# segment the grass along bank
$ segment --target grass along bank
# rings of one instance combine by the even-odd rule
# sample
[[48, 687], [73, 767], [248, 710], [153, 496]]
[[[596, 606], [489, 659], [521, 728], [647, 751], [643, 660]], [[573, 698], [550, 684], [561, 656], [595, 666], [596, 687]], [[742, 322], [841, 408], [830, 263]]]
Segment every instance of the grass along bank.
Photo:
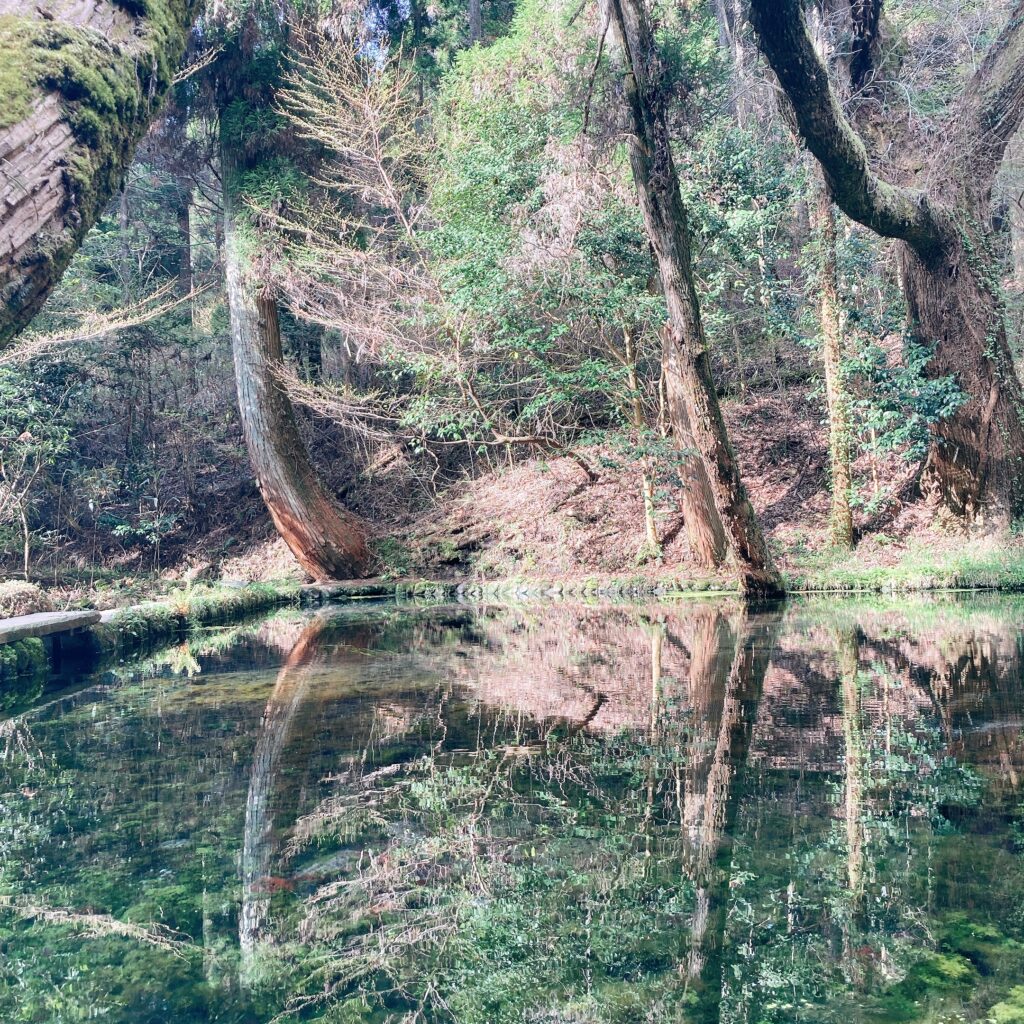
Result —
[[858, 549], [851, 553], [825, 552], [794, 556], [785, 573], [787, 588], [792, 592], [910, 592], [940, 590], [986, 590], [1024, 593], [1024, 546], [963, 538], [958, 544], [938, 546], [930, 543], [912, 544], [889, 551], [876, 551], [868, 561]]

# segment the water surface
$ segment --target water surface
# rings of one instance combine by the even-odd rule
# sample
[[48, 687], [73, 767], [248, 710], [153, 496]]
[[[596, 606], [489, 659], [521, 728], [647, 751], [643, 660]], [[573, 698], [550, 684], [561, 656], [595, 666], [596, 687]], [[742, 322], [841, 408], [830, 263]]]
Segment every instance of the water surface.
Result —
[[0, 1020], [15, 1022], [268, 1022], [277, 1018], [342, 1022], [870, 1022], [1024, 1021], [1024, 631], [1024, 603], [1010, 598], [949, 597], [911, 602], [812, 602], [756, 614], [735, 603], [403, 609], [388, 605], [313, 615], [282, 614], [239, 629], [213, 632], [141, 664], [85, 678], [0, 722]]

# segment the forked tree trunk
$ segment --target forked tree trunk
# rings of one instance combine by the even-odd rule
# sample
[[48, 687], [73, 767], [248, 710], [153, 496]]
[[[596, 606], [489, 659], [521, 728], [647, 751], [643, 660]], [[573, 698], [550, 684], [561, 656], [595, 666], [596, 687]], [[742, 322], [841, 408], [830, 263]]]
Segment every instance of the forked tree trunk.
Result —
[[784, 590], [741, 480], [717, 398], [692, 272], [688, 221], [670, 148], [656, 50], [641, 0], [601, 0], [613, 50], [621, 63], [630, 160], [647, 232], [658, 261], [669, 315], [668, 330], [672, 368], [689, 421], [695, 448], [704, 462], [717, 510], [730, 540], [745, 593], [776, 596]]
[[356, 518], [338, 506], [318, 478], [300, 434], [291, 402], [278, 377], [284, 361], [276, 300], [264, 294], [247, 273], [243, 239], [239, 237], [237, 214], [231, 194], [233, 162], [225, 146], [222, 162], [226, 281], [230, 315], [233, 356], [240, 414], [247, 448], [259, 488], [276, 528], [300, 564], [315, 580], [340, 579], [361, 575], [368, 559], [364, 528]]
[[[834, 201], [850, 216], [882, 236], [897, 239], [912, 323], [922, 342], [935, 351], [926, 371], [934, 378], [951, 377], [966, 400], [936, 424], [922, 487], [935, 491], [950, 511], [969, 520], [1004, 522], [1024, 514], [1024, 394], [1015, 371], [990, 250], [991, 187], [1007, 147], [1024, 117], [1024, 0], [1015, 0], [1007, 21], [951, 111], [945, 131], [936, 139], [921, 140], [913, 157], [934, 184], [930, 192], [885, 181], [872, 168], [865, 147], [844, 114], [810, 35], [800, 0], [750, 0], [750, 15], [759, 43], [791, 103], [800, 134], [819, 163]], [[865, 64], [870, 67], [870, 41], [876, 34], [880, 4], [867, 4], [861, 32]], [[858, 68], [851, 63], [854, 85]]]
[[149, 0], [145, 3], [123, 3], [113, 0], [67, 3], [56, 0], [0, 0], [0, 65], [7, 73], [0, 87], [0, 346], [8, 341], [29, 322], [52, 291], [85, 236], [122, 183], [136, 145], [154, 117], [170, 85], [194, 18], [202, 7], [198, 0]]
[[812, 218], [818, 234], [820, 299], [819, 310], [829, 426], [830, 473], [832, 490], [829, 526], [830, 541], [834, 546], [849, 550], [853, 543], [853, 526], [851, 508], [851, 439], [850, 406], [842, 360], [842, 338], [843, 320], [838, 290], [837, 256], [836, 249], [837, 236], [835, 213], [830, 194], [824, 182], [818, 182]]

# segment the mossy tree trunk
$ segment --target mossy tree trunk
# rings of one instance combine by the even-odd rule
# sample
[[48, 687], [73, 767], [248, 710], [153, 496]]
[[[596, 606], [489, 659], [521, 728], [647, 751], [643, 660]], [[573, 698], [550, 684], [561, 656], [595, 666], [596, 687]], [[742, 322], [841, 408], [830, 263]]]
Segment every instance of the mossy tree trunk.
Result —
[[317, 581], [361, 576], [369, 558], [363, 525], [335, 502], [318, 477], [301, 436], [291, 402], [279, 378], [283, 363], [281, 332], [276, 301], [252, 275], [245, 239], [232, 189], [238, 168], [229, 143], [222, 139], [222, 159], [226, 284], [230, 317], [233, 356], [240, 413], [247, 449], [259, 488], [277, 530], [303, 568]]
[[1007, 521], [1024, 513], [1024, 394], [1014, 368], [991, 247], [990, 207], [993, 183], [1005, 150], [1024, 118], [1024, 1], [1016, 0], [1007, 23], [950, 112], [947, 130], [937, 139], [921, 139], [914, 161], [932, 184], [928, 191], [884, 180], [872, 169], [866, 148], [844, 114], [825, 67], [815, 50], [799, 0], [751, 0], [750, 15], [760, 46], [791, 103], [799, 132], [821, 167], [833, 200], [846, 214], [884, 237], [895, 238], [912, 319], [920, 339], [935, 351], [927, 371], [936, 378], [952, 377], [965, 399], [957, 409], [933, 426], [930, 454], [921, 485], [936, 492], [950, 511], [969, 520]]
[[843, 365], [843, 317], [838, 289], [836, 216], [831, 198], [824, 182], [818, 182], [811, 219], [818, 235], [819, 257], [819, 312], [829, 429], [830, 470], [832, 491], [829, 527], [830, 542], [836, 547], [849, 550], [853, 546], [851, 451], [850, 402]]
[[110, 0], [71, 4], [53, 0], [0, 0], [0, 345], [7, 342], [33, 318], [55, 286], [84, 238], [122, 182], [136, 145], [158, 111], [184, 51], [190, 28], [202, 5], [198, 0], [149, 0], [143, 3], [117, 3]]
[[776, 596], [784, 591], [781, 578], [775, 567], [742, 482], [719, 406], [692, 271], [688, 222], [671, 153], [657, 51], [641, 0], [602, 0], [602, 9], [608, 26], [610, 47], [621, 73], [630, 161], [649, 240], [657, 258], [669, 314], [668, 331], [672, 369], [689, 422], [693, 443], [707, 472], [716, 509], [730, 540], [745, 593]]
[[482, 0], [469, 0], [469, 37], [470, 45], [478, 43], [482, 40], [483, 34], [482, 11]]
[[[842, 690], [843, 724], [845, 756], [845, 817], [847, 844], [847, 874], [851, 906], [854, 911], [858, 910], [863, 899], [865, 854], [863, 772], [864, 750], [860, 713], [860, 698], [858, 685], [859, 649], [856, 631], [837, 630], [834, 639]], [[844, 952], [849, 953], [850, 944], [848, 934]]]

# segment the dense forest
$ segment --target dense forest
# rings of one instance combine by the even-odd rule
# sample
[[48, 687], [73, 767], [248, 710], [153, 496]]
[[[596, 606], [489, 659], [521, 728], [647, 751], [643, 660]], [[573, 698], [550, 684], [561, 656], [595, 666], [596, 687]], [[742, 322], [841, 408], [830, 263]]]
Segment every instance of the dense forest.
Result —
[[745, 593], [768, 596], [818, 580], [964, 583], [1019, 578], [1024, 555], [1017, 538], [1024, 507], [1024, 398], [1017, 370], [1024, 318], [1024, 4], [962, 0], [679, 0], [396, 2], [310, 4], [302, 0], [105, 0], [89, 4], [8, 2], [0, 6], [0, 339], [0, 529], [5, 575], [43, 584], [67, 604], [169, 580], [309, 578], [570, 579], [636, 576], [738, 581]]

